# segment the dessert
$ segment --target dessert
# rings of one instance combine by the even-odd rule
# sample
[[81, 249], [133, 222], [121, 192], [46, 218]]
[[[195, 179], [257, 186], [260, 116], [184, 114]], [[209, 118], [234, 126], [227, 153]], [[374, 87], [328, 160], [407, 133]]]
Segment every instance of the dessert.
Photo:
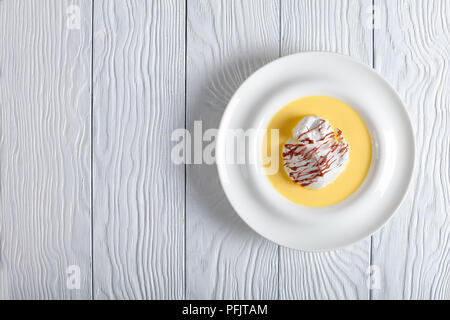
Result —
[[293, 130], [293, 137], [288, 140], [283, 149], [283, 167], [290, 178], [295, 182], [304, 187], [312, 189], [320, 189], [325, 187], [336, 180], [345, 168], [349, 158], [349, 146], [345, 141], [341, 130], [337, 129], [333, 130], [328, 121], [322, 118], [314, 116], [309, 116], [302, 119]]
[[[268, 143], [262, 145], [262, 153], [263, 159], [271, 159], [269, 164], [263, 164], [266, 176], [273, 188], [282, 196], [290, 201], [303, 206], [320, 207], [333, 205], [349, 197], [360, 187], [367, 175], [371, 166], [372, 154], [372, 144], [370, 134], [363, 120], [356, 111], [343, 102], [333, 98], [324, 96], [310, 96], [295, 100], [278, 110], [268, 124], [265, 139]], [[278, 131], [278, 139], [271, 140], [271, 136], [273, 130]]]

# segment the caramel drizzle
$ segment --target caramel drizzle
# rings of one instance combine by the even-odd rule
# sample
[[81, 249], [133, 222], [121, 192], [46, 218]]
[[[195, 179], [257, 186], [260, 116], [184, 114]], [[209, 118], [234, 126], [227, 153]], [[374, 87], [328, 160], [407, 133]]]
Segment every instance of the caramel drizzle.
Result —
[[[342, 131], [338, 129], [334, 132], [329, 133], [319, 140], [315, 142], [319, 144], [308, 151], [306, 145], [316, 143], [309, 138], [300, 139], [306, 134], [315, 130], [321, 131], [326, 121], [322, 119], [317, 126], [310, 129], [295, 137], [298, 143], [290, 144], [285, 144], [285, 149], [288, 149], [282, 155], [285, 161], [284, 166], [292, 170], [289, 174], [290, 178], [295, 182], [305, 187], [310, 185], [326, 174], [331, 171], [331, 167], [337, 160], [337, 156], [344, 156], [349, 150], [348, 144], [342, 142], [343, 138]], [[329, 151], [324, 156], [314, 157], [324, 147], [329, 147]], [[299, 157], [299, 161], [288, 162], [294, 157]]]

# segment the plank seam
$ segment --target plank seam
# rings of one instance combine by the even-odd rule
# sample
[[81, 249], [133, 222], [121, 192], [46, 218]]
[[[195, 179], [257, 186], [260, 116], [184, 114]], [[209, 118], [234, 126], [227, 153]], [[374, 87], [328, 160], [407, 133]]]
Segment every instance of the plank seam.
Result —
[[93, 203], [93, 113], [93, 93], [94, 89], [93, 82], [93, 72], [94, 50], [94, 0], [92, 0], [91, 5], [91, 71], [90, 69], [91, 75], [90, 83], [91, 87], [91, 119], [90, 123], [91, 129], [90, 127], [91, 135], [91, 151], [90, 162], [91, 178], [90, 176], [91, 192], [90, 202], [91, 208], [91, 253], [91, 300], [94, 300], [94, 256], [93, 237], [94, 233], [93, 226], [93, 208], [94, 210]]
[[[187, 199], [187, 169], [186, 160], [185, 158], [184, 167], [184, 299], [187, 300], [187, 239]], [[188, 2], [189, 1], [185, 0], [185, 32], [184, 55], [184, 77], [185, 75], [184, 84], [184, 127], [187, 131], [187, 31], [188, 23], [187, 25], [188, 13]], [[187, 143], [185, 138], [185, 150], [187, 150]]]
[[[279, 0], [279, 4], [278, 8], [279, 14], [278, 29], [279, 27], [279, 38], [278, 55], [279, 59], [281, 57], [282, 43], [282, 27], [281, 22], [282, 16], [281, 12], [282, 4], [282, 0]], [[278, 293], [277, 291], [278, 296], [278, 300], [280, 300], [280, 254], [281, 250], [280, 249], [280, 245], [277, 245], [277, 277]]]
[[[369, 300], [373, 300], [373, 294], [371, 276], [371, 268], [373, 261], [373, 235], [371, 235], [370, 240], [369, 264], [369, 272], [368, 270], [369, 284], [368, 288], [369, 294]], [[375, 11], [375, 0], [372, 0], [372, 67], [375, 71]]]

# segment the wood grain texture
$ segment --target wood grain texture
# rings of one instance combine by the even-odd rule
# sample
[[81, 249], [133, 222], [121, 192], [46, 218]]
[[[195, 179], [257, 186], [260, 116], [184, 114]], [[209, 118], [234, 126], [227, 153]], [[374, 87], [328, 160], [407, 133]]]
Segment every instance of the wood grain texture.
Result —
[[105, 1], [95, 1], [94, 14], [94, 121], [93, 125], [94, 151], [94, 180], [93, 185], [94, 207], [94, 297], [100, 299], [180, 299], [184, 297], [184, 167], [173, 164], [170, 157], [170, 142], [172, 130], [184, 127], [184, 76], [185, 2], [176, 0], [134, 1]]
[[[203, 130], [217, 128], [224, 109], [233, 93], [252, 72], [278, 56], [305, 51], [331, 51], [350, 55], [370, 65], [372, 60], [371, 0], [151, 0], [94, 0], [66, 0], [0, 0], [0, 299], [244, 299], [368, 299], [450, 299], [450, 89], [450, 2], [441, 0], [375, 0], [379, 28], [375, 29], [374, 66], [398, 91], [408, 108], [415, 130], [418, 154], [416, 170], [411, 187], [404, 202], [388, 225], [371, 239], [364, 240], [346, 249], [325, 253], [304, 253], [278, 247], [251, 231], [232, 209], [221, 188], [215, 166], [205, 164], [189, 165], [185, 167], [171, 163], [172, 130], [186, 126], [193, 135], [194, 121], [203, 120]], [[78, 264], [81, 272], [81, 290], [68, 290], [66, 268]], [[72, 5], [80, 9], [80, 28], [67, 28]], [[375, 265], [372, 276], [380, 279], [380, 289], [367, 289], [368, 267]], [[94, 57], [93, 112], [91, 116], [91, 53]]]
[[449, 173], [450, 153], [450, 72], [449, 68], [450, 54], [450, 2], [441, 0], [431, 1], [421, 1], [376, 1], [380, 15], [380, 29], [375, 32], [375, 68], [396, 88], [406, 105], [415, 130], [417, 155], [416, 170], [408, 195], [394, 217], [384, 230], [374, 237], [373, 264], [379, 266], [380, 290], [373, 290], [374, 299], [450, 299], [450, 177]]
[[[0, 299], [89, 299], [91, 295], [90, 182], [91, 113], [90, 98], [91, 1], [28, 1], [0, 0]], [[79, 290], [69, 290], [66, 286], [66, 268], [72, 264], [80, 267], [81, 285]], [[78, 6], [80, 14], [80, 29], [68, 29], [66, 9], [71, 5]]]
[[[187, 167], [186, 230], [186, 282], [188, 299], [274, 299], [278, 297], [277, 262], [277, 246], [251, 231], [234, 211], [225, 196], [214, 165], [194, 164]], [[217, 128], [223, 112], [231, 96], [249, 75], [263, 65], [278, 57], [279, 43], [279, 13], [278, 0], [224, 1], [216, 0], [192, 0], [188, 2], [187, 73], [187, 126], [192, 133], [195, 121], [202, 121], [204, 131], [209, 128]]]
[[[299, 0], [283, 0], [281, 10], [281, 54], [285, 55], [307, 51], [330, 51], [349, 55], [361, 61], [371, 65], [372, 50], [372, 31], [368, 26], [372, 16], [371, 1]], [[370, 239], [366, 239], [347, 248], [333, 252], [317, 253], [304, 253], [284, 248], [280, 249], [280, 299], [367, 299], [369, 295], [366, 281], [370, 260]]]

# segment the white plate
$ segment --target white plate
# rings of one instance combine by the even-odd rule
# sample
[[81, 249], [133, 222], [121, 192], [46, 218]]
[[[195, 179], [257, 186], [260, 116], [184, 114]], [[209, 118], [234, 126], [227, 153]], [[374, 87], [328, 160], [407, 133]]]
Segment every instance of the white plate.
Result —
[[[415, 154], [413, 130], [406, 110], [396, 92], [376, 73], [368, 67], [342, 55], [327, 53], [312, 52], [292, 55], [277, 60], [261, 68], [245, 81], [232, 98], [222, 118], [216, 148], [216, 156], [219, 176], [228, 199], [236, 211], [249, 226], [266, 238], [283, 246], [306, 251], [319, 251], [337, 249], [369, 236], [383, 226], [399, 206], [407, 190], [413, 173]], [[260, 156], [261, 152], [261, 137], [273, 115], [281, 108], [290, 102], [299, 98], [314, 95], [334, 97], [348, 104], [361, 116], [369, 130], [372, 139], [373, 157], [368, 175], [360, 188], [348, 198], [333, 206], [317, 208], [302, 206], [292, 202], [280, 195], [271, 185], [265, 176], [260, 162], [241, 164], [227, 164], [227, 142], [229, 129], [258, 129], [260, 139], [251, 141], [246, 145], [247, 153]]]

